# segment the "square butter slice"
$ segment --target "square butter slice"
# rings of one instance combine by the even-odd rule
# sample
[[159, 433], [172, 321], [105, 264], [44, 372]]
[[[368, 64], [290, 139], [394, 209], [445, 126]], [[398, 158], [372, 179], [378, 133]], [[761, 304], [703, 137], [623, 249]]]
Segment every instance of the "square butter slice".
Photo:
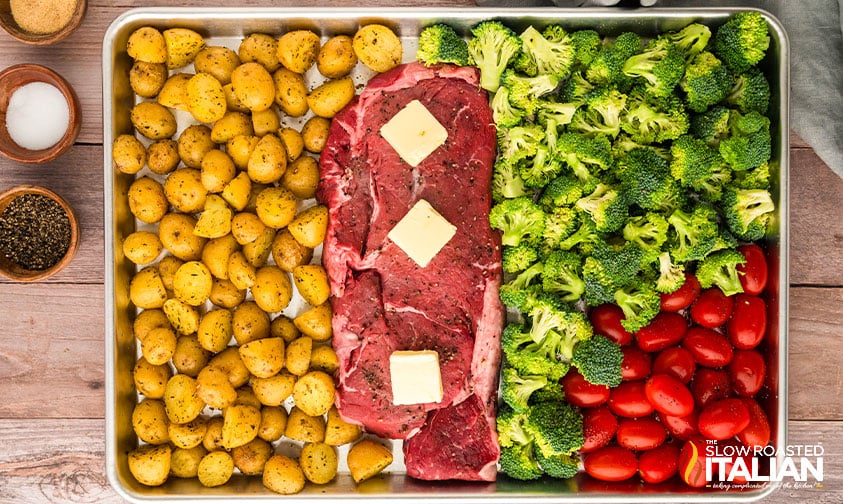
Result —
[[423, 269], [431, 261], [456, 233], [456, 227], [443, 217], [426, 200], [422, 199], [416, 203], [386, 236], [391, 240]]
[[433, 350], [422, 350], [420, 351], [394, 351], [390, 356], [390, 373], [392, 385], [393, 405], [405, 405], [442, 402], [443, 391], [438, 353]]
[[412, 100], [379, 129], [382, 136], [410, 166], [415, 167], [445, 142], [448, 136], [447, 131], [421, 102], [417, 100]]

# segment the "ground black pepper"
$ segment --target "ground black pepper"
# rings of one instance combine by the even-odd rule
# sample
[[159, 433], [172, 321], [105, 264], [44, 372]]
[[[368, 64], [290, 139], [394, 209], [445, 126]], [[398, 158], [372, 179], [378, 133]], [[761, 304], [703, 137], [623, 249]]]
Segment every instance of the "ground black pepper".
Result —
[[0, 253], [9, 260], [26, 269], [33, 270], [44, 270], [56, 264], [65, 254], [69, 248], [71, 233], [69, 217], [59, 203], [49, 197], [38, 194], [24, 194], [13, 199], [0, 216]]

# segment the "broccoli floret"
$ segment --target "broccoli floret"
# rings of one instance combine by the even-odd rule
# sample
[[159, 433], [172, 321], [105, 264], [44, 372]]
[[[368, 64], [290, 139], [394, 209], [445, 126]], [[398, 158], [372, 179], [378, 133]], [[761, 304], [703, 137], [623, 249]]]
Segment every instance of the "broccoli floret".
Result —
[[766, 162], [751, 170], [737, 172], [732, 182], [731, 186], [740, 189], [770, 189], [770, 170], [769, 163]]
[[685, 59], [684, 54], [669, 38], [660, 37], [650, 41], [641, 53], [636, 54], [627, 59], [621, 69], [627, 76], [642, 78], [646, 81], [645, 88], [647, 92], [655, 96], [662, 97], [670, 95], [683, 76], [685, 69]]
[[632, 92], [628, 98], [626, 105], [626, 111], [622, 118], [621, 128], [636, 142], [647, 144], [675, 139], [688, 131], [690, 120], [680, 99], [674, 96], [664, 98], [656, 100], [649, 99], [643, 92]]
[[478, 67], [480, 71], [480, 87], [494, 93], [500, 85], [501, 76], [509, 63], [521, 52], [521, 40], [512, 30], [495, 20], [487, 20], [479, 23], [471, 30], [472, 36], [468, 43], [468, 51], [471, 63]]
[[[532, 340], [538, 344], [541, 352], [545, 355], [547, 359], [567, 364], [571, 359], [575, 345], [580, 341], [588, 339], [592, 336], [592, 327], [582, 313], [560, 309], [557, 305], [544, 301], [535, 304], [529, 311], [529, 317], [531, 321], [529, 332]], [[560, 366], [547, 376], [558, 381], [568, 370]]]
[[577, 109], [572, 118], [569, 129], [589, 136], [604, 135], [615, 137], [620, 132], [621, 124], [621, 115], [625, 110], [627, 96], [615, 88], [606, 87], [595, 91], [589, 94], [586, 101], [586, 106]]
[[580, 342], [575, 349], [571, 362], [585, 379], [592, 384], [614, 387], [620, 384], [622, 380], [622, 367], [623, 355], [620, 345], [602, 335], [595, 335], [590, 339]]
[[769, 118], [757, 112], [753, 111], [743, 115], [734, 109], [731, 113], [730, 122], [731, 135], [721, 141], [718, 148], [721, 155], [734, 171], [740, 171], [749, 170], [769, 161], [772, 150], [772, 143]]
[[566, 238], [560, 241], [557, 246], [562, 250], [570, 250], [576, 247], [579, 252], [583, 254], [589, 254], [597, 244], [601, 243], [603, 239], [601, 235], [596, 229], [594, 222], [589, 218], [587, 219], [581, 219], [579, 227], [571, 234]]
[[513, 368], [504, 365], [501, 376], [501, 396], [504, 402], [516, 412], [526, 412], [528, 409], [528, 402], [532, 394], [537, 390], [546, 386], [548, 382], [547, 377], [542, 375], [521, 375]]
[[665, 210], [673, 207], [679, 197], [679, 190], [676, 183], [671, 176], [668, 162], [651, 149], [643, 148], [637, 148], [628, 152], [626, 156], [620, 159], [616, 172], [621, 182], [621, 187], [625, 197], [629, 203], [636, 204], [640, 207], [647, 210]]
[[644, 256], [643, 261], [648, 262], [660, 254], [662, 245], [667, 241], [668, 225], [667, 221], [660, 213], [652, 212], [648, 212], [644, 215], [632, 217], [628, 220], [623, 228], [622, 232], [624, 239], [638, 246], [642, 251]]
[[625, 318], [621, 323], [626, 330], [633, 333], [645, 326], [659, 313], [661, 300], [660, 295], [649, 282], [643, 281], [636, 284], [620, 288], [614, 292], [614, 301], [621, 308], [624, 313]]
[[579, 470], [579, 457], [576, 453], [559, 455], [547, 457], [539, 450], [535, 450], [535, 457], [545, 474], [554, 478], [565, 479], [575, 477]]
[[599, 183], [592, 193], [581, 198], [575, 203], [575, 207], [589, 216], [594, 223], [597, 231], [606, 232], [613, 232], [619, 230], [624, 224], [628, 216], [628, 203], [626, 197], [613, 187], [607, 184]]
[[528, 75], [551, 75], [559, 79], [567, 77], [574, 61], [576, 49], [572, 39], [559, 25], [550, 25], [541, 32], [531, 25], [520, 34], [522, 42], [522, 51], [515, 62], [515, 67]]
[[600, 243], [594, 246], [590, 256], [586, 257], [583, 264], [583, 278], [585, 285], [584, 298], [588, 306], [595, 306], [614, 301], [614, 292], [619, 288], [635, 282], [643, 260], [643, 251], [633, 243], [627, 242], [619, 249]]
[[707, 108], [720, 102], [727, 97], [731, 90], [733, 85], [732, 77], [729, 71], [715, 55], [708, 51], [704, 51], [695, 56], [687, 63], [685, 73], [680, 83], [680, 87], [686, 94], [686, 103], [689, 109], [699, 113], [704, 112]]
[[673, 177], [684, 187], [693, 189], [702, 194], [705, 199], [711, 201], [716, 201], [720, 199], [723, 188], [731, 179], [732, 172], [718, 151], [712, 148], [704, 141], [689, 135], [683, 135], [671, 144], [672, 160], [670, 164], [670, 171]]
[[575, 47], [575, 66], [582, 68], [586, 68], [591, 62], [599, 51], [602, 45], [602, 41], [600, 35], [594, 30], [586, 29], [572, 32], [570, 35]]
[[734, 72], [742, 72], [755, 65], [763, 59], [770, 44], [770, 40], [767, 23], [759, 12], [753, 11], [735, 13], [729, 20], [717, 29], [714, 42], [714, 53]]
[[494, 121], [496, 126], [505, 128], [514, 126], [520, 123], [524, 117], [525, 112], [512, 105], [510, 98], [510, 94], [508, 89], [500, 86], [493, 96], [490, 102], [490, 107], [492, 111]]
[[582, 447], [584, 441], [582, 419], [582, 414], [575, 408], [567, 403], [547, 402], [541, 402], [532, 406], [524, 429], [533, 436], [536, 447], [545, 457], [550, 457], [571, 454]]
[[497, 131], [498, 154], [513, 164], [519, 161], [535, 156], [539, 145], [542, 145], [545, 138], [545, 132], [540, 126], [533, 124], [525, 124], [508, 128], [499, 128]]
[[718, 237], [719, 231], [716, 221], [716, 213], [710, 206], [699, 204], [689, 213], [679, 209], [675, 210], [667, 219], [674, 232], [674, 237], [670, 238], [671, 242], [670, 252], [674, 260], [679, 263], [685, 263], [689, 261], [700, 260], [712, 251]]
[[499, 296], [504, 305], [517, 309], [523, 312], [529, 311], [529, 309], [541, 293], [541, 275], [544, 266], [542, 262], [537, 262], [502, 285], [499, 290]]
[[546, 214], [545, 227], [542, 239], [542, 250], [551, 250], [556, 249], [561, 241], [567, 239], [576, 230], [579, 223], [579, 218], [576, 212], [573, 208], [565, 206], [558, 206], [553, 208]]
[[565, 103], [546, 100], [539, 100], [536, 115], [539, 123], [546, 126], [546, 128], [563, 126], [570, 123], [578, 105], [571, 103]]
[[584, 291], [584, 283], [581, 277], [582, 259], [577, 253], [561, 250], [554, 250], [547, 255], [544, 260], [544, 268], [542, 274], [542, 286], [543, 290], [557, 295], [563, 301], [573, 303], [580, 299]]
[[704, 141], [712, 148], [717, 149], [721, 140], [731, 135], [731, 128], [729, 124], [731, 114], [729, 109], [724, 106], [717, 105], [710, 108], [702, 114], [695, 115], [691, 118], [690, 133], [695, 137]]
[[424, 28], [420, 33], [418, 39], [418, 48], [416, 57], [427, 66], [439, 63], [449, 63], [461, 66], [467, 65], [469, 61], [467, 42], [457, 34], [451, 26], [443, 23], [439, 23]]
[[522, 374], [548, 377], [564, 375], [569, 367], [568, 362], [564, 363], [542, 350], [540, 343], [534, 341], [530, 331], [526, 331], [522, 324], [509, 324], [504, 328], [501, 338], [501, 345], [508, 365]]
[[564, 133], [559, 135], [557, 142], [557, 155], [569, 168], [581, 185], [583, 193], [593, 191], [596, 187], [599, 179], [595, 176], [598, 172], [607, 170], [612, 166], [613, 160], [611, 149], [611, 142], [604, 136], [589, 137], [575, 133]]
[[632, 32], [623, 32], [612, 42], [604, 44], [592, 60], [586, 71], [585, 75], [588, 81], [601, 85], [623, 82], [629, 78], [623, 73], [623, 66], [627, 59], [640, 51], [641, 45], [641, 37]]
[[525, 426], [527, 421], [527, 416], [525, 412], [516, 412], [511, 408], [507, 406], [501, 406], [498, 410], [496, 418], [496, 426], [498, 434], [498, 441], [501, 447], [507, 447], [530, 444], [533, 440], [532, 435], [525, 430]]
[[535, 76], [529, 76], [521, 75], [512, 69], [506, 69], [501, 77], [501, 86], [506, 87], [509, 91], [509, 99], [512, 105], [524, 110], [527, 114], [532, 116], [540, 106], [539, 98], [555, 90], [559, 82], [559, 78], [549, 74], [539, 74]]
[[757, 241], [765, 236], [775, 208], [770, 192], [765, 189], [735, 189], [727, 188], [721, 201], [721, 207], [726, 222], [730, 231], [740, 239], [748, 241]]
[[502, 267], [505, 272], [510, 273], [517, 273], [527, 269], [535, 263], [538, 259], [538, 252], [536, 248], [529, 244], [523, 242], [516, 246], [504, 246], [502, 252]]
[[536, 242], [541, 238], [545, 224], [545, 215], [540, 206], [527, 197], [524, 196], [505, 200], [492, 207], [489, 218], [491, 227], [502, 231], [502, 245], [516, 246], [523, 241]]
[[567, 102], [578, 104], [584, 103], [588, 95], [595, 90], [596, 85], [588, 81], [582, 72], [574, 72], [568, 79], [564, 81], [559, 91], [559, 95], [561, 99]]
[[683, 264], [674, 264], [669, 252], [663, 252], [658, 256], [659, 270], [659, 275], [654, 288], [660, 293], [672, 293], [681, 287], [685, 281], [685, 269]]
[[720, 250], [711, 254], [698, 263], [695, 274], [701, 286], [705, 289], [716, 285], [727, 296], [731, 296], [744, 291], [740, 281], [739, 274], [736, 267], [746, 263], [746, 259], [741, 253], [736, 250]]
[[539, 478], [544, 474], [538, 463], [535, 454], [535, 448], [533, 442], [525, 445], [502, 446], [500, 450], [500, 456], [499, 461], [502, 472], [508, 476], [515, 479], [525, 481], [534, 480]]
[[573, 205], [576, 201], [582, 197], [582, 187], [579, 182], [575, 177], [568, 175], [560, 175], [551, 181], [544, 189], [539, 199], [539, 203], [548, 211], [560, 206]]
[[501, 156], [495, 162], [492, 178], [492, 193], [494, 201], [499, 202], [508, 198], [510, 199], [529, 195], [520, 174], [520, 170], [518, 165]]
[[552, 180], [559, 175], [563, 167], [561, 160], [554, 154], [546, 144], [539, 144], [532, 160], [528, 160], [521, 164], [520, 174], [523, 179], [526, 186], [533, 188], [541, 188], [545, 186]]
[[672, 32], [665, 35], [684, 53], [686, 60], [705, 50], [711, 37], [711, 32], [708, 27], [699, 23], [693, 23], [676, 32]]
[[634, 141], [627, 133], [623, 132], [616, 137], [612, 143], [612, 153], [615, 158], [622, 158], [635, 148], [644, 148], [652, 150], [658, 155], [666, 160], [670, 160], [671, 156], [668, 148], [655, 145], [650, 145]]
[[729, 94], [725, 99], [725, 103], [735, 107], [743, 113], [754, 111], [764, 114], [768, 111], [770, 96], [770, 85], [767, 79], [764, 75], [758, 68], [753, 67], [735, 77], [735, 83]]

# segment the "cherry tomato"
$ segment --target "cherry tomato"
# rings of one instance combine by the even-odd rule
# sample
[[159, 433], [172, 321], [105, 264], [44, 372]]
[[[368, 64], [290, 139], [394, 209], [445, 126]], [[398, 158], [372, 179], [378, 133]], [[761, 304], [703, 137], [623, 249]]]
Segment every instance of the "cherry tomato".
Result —
[[706, 449], [706, 445], [705, 440], [698, 438], [693, 438], [684, 442], [680, 450], [678, 472], [682, 480], [688, 485], [692, 487], [699, 488], [706, 486], [708, 482], [706, 478], [706, 460], [708, 456]]
[[732, 361], [727, 368], [736, 395], [742, 397], [750, 397], [755, 395], [763, 386], [766, 375], [766, 365], [763, 356], [758, 352], [754, 350], [736, 350]]
[[728, 320], [731, 315], [733, 307], [733, 298], [725, 295], [718, 287], [712, 287], [702, 291], [699, 296], [690, 307], [690, 315], [692, 320], [703, 327], [714, 328], [720, 327]]
[[723, 370], [718, 370], [702, 368], [696, 371], [694, 378], [691, 384], [691, 390], [698, 406], [703, 407], [712, 402], [718, 400], [728, 398], [732, 396], [732, 387], [731, 380], [728, 373]]
[[652, 364], [651, 356], [635, 346], [629, 345], [620, 347], [623, 354], [622, 369], [622, 380], [627, 381], [643, 379], [650, 375]]
[[768, 278], [768, 268], [766, 255], [761, 247], [755, 244], [746, 244], [738, 247], [738, 251], [741, 252], [746, 259], [746, 263], [737, 267], [741, 284], [746, 294], [757, 295], [763, 292], [766, 286]]
[[634, 453], [627, 449], [617, 446], [607, 446], [585, 455], [583, 463], [586, 473], [592, 477], [604, 481], [622, 481], [630, 478], [638, 471], [638, 462]]
[[612, 304], [604, 304], [593, 308], [589, 314], [590, 321], [594, 329], [594, 333], [602, 335], [621, 345], [626, 345], [632, 341], [633, 335], [620, 324], [625, 318], [623, 311], [619, 306]]
[[613, 439], [617, 430], [618, 422], [617, 418], [605, 404], [594, 408], [588, 408], [583, 411], [583, 428], [584, 442], [580, 452], [583, 453], [589, 453], [605, 446]]
[[750, 422], [750, 414], [748, 409], [741, 399], [729, 398], [713, 402], [705, 406], [699, 413], [698, 426], [700, 433], [708, 439], [724, 440], [735, 436], [746, 428]]
[[664, 426], [657, 420], [651, 417], [644, 417], [642, 418], [624, 418], [619, 420], [617, 430], [616, 437], [618, 445], [625, 448], [637, 451], [650, 450], [664, 443], [667, 437], [667, 432]]
[[766, 447], [770, 441], [771, 435], [771, 431], [767, 415], [755, 399], [749, 398], [742, 398], [741, 400], [749, 412], [750, 421], [746, 428], [737, 434], [738, 439], [742, 444], [752, 447]]
[[690, 352], [697, 364], [708, 367], [715, 368], [723, 367], [729, 364], [733, 357], [734, 350], [731, 344], [725, 336], [711, 329], [703, 327], [692, 327], [688, 329], [686, 336], [681, 345]]
[[654, 317], [649, 324], [639, 330], [635, 335], [636, 340], [638, 347], [647, 352], [654, 352], [659, 351], [679, 343], [685, 335], [687, 328], [687, 323], [684, 317], [677, 313], [665, 312], [661, 312]]
[[606, 402], [610, 396], [610, 390], [608, 386], [589, 383], [574, 367], [561, 380], [561, 384], [567, 401], [574, 406], [583, 407], [590, 407], [597, 406]]
[[687, 440], [699, 434], [697, 427], [698, 421], [698, 414], [696, 409], [688, 415], [683, 417], [678, 417], [660, 414], [659, 419], [665, 427], [672, 438], [682, 440]]
[[678, 312], [688, 307], [694, 302], [701, 292], [701, 287], [697, 279], [693, 274], [686, 272], [685, 275], [686, 279], [682, 286], [677, 290], [671, 293], [663, 293], [660, 295], [661, 299], [661, 310], [669, 312]]
[[645, 393], [648, 400], [653, 406], [656, 411], [668, 415], [682, 417], [689, 415], [694, 410], [694, 399], [689, 389], [679, 379], [667, 374], [653, 374], [645, 383]]
[[751, 349], [757, 346], [762, 340], [766, 332], [767, 314], [766, 304], [764, 300], [758, 297], [744, 294], [737, 294], [734, 298], [734, 306], [732, 314], [726, 325], [726, 333], [733, 345], [739, 349]]
[[686, 384], [690, 382], [696, 369], [696, 364], [692, 355], [689, 351], [684, 348], [676, 346], [664, 349], [658, 354], [653, 363], [653, 373], [663, 373], [673, 376]]
[[680, 449], [675, 443], [667, 443], [639, 454], [639, 474], [642, 480], [652, 484], [664, 482], [673, 476], [677, 472]]
[[652, 413], [654, 409], [652, 405], [648, 400], [645, 393], [645, 386], [643, 380], [623, 382], [612, 390], [609, 398], [608, 405], [612, 412], [621, 417], [629, 417], [633, 418], [646, 416]]

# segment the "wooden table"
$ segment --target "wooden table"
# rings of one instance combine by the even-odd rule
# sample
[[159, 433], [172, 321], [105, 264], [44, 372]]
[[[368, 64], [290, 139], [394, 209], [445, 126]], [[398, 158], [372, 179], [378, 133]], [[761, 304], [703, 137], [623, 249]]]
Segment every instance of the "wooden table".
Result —
[[[28, 166], [0, 158], [0, 190], [16, 184], [37, 184], [52, 188], [64, 196], [77, 211], [82, 230], [80, 251], [67, 269], [46, 282], [32, 284], [0, 283], [0, 502], [117, 502], [121, 500], [108, 485], [104, 468], [104, 323], [104, 277], [101, 55], [102, 36], [111, 20], [128, 8], [146, 6], [148, 2], [92, 0], [81, 28], [65, 41], [53, 47], [26, 47], [0, 32], [0, 68], [25, 62], [45, 64], [59, 72], [74, 86], [82, 105], [83, 125], [76, 146], [61, 159], [42, 166]], [[806, 502], [843, 503], [843, 325], [843, 308], [843, 183], [800, 138], [791, 136], [791, 257], [789, 331], [789, 440], [791, 444], [822, 444], [825, 449], [823, 488], [780, 490], [764, 502], [774, 503]], [[471, 0], [403, 1], [369, 0], [368, 4], [388, 6], [417, 4], [472, 7]], [[238, 5], [271, 6], [294, 5], [288, 0], [241, 0]], [[219, 0], [160, 1], [156, 4], [232, 5]], [[341, 0], [319, 4], [358, 5], [354, 0]]]

